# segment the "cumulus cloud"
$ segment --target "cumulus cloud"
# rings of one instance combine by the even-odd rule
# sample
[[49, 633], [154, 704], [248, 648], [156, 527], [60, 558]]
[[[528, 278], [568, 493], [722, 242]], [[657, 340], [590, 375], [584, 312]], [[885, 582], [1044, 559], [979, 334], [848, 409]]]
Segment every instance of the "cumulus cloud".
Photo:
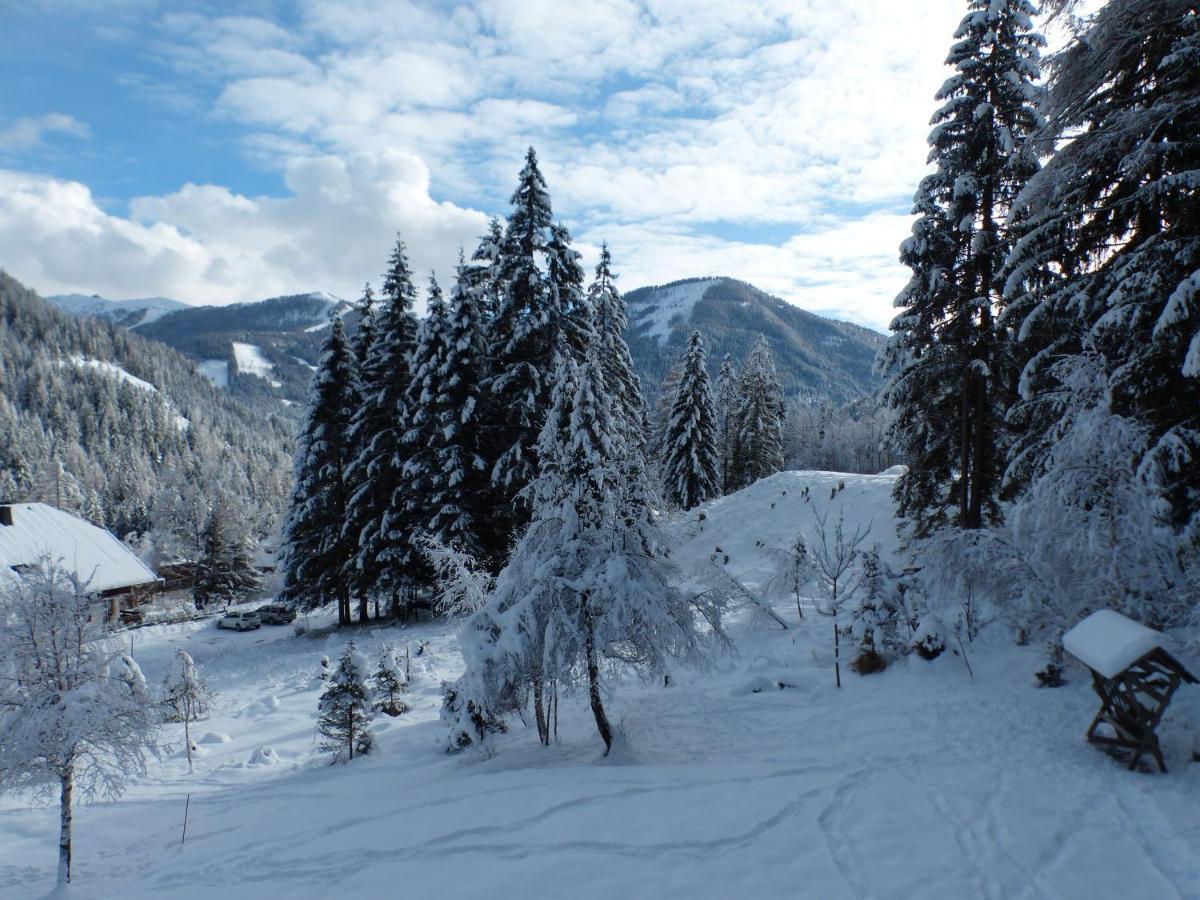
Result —
[[0, 169], [0, 255], [15, 275], [46, 293], [81, 291], [117, 298], [155, 294], [197, 303], [223, 303], [322, 288], [354, 298], [364, 278], [378, 279], [397, 231], [403, 233], [416, 267], [423, 272], [454, 260], [448, 249], [463, 243], [470, 247], [487, 224], [484, 214], [430, 198], [428, 169], [417, 157], [395, 151], [346, 159], [334, 156], [296, 158], [287, 165], [288, 197], [246, 197], [219, 186], [187, 184], [170, 195], [135, 198], [128, 217], [106, 213], [83, 184]]

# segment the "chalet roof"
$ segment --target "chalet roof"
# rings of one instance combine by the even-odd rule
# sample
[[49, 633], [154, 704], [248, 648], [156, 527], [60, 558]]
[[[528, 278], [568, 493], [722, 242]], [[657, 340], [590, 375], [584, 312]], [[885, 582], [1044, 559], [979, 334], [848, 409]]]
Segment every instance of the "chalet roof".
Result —
[[[112, 534], [71, 514], [42, 503], [5, 504], [11, 514], [0, 520], [0, 573], [16, 567], [35, 564], [46, 554], [84, 580], [90, 580], [89, 590], [99, 592], [151, 583], [156, 580], [155, 574], [133, 553]], [[12, 524], [2, 524], [10, 518]]]

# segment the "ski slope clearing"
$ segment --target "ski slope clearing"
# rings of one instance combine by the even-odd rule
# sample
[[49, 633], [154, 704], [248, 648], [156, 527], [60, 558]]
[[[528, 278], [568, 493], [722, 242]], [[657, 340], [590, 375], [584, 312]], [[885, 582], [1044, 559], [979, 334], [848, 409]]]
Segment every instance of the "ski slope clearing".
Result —
[[234, 358], [238, 373], [254, 375], [265, 380], [274, 387], [279, 387], [280, 383], [272, 379], [275, 370], [273, 365], [265, 356], [259, 346], [241, 342], [232, 342]]
[[693, 308], [714, 284], [714, 279], [699, 279], [656, 288], [651, 299], [631, 308], [629, 312], [634, 326], [646, 328], [647, 334], [664, 343], [669, 339], [672, 323], [679, 321], [686, 322], [690, 320]]
[[217, 387], [227, 388], [229, 377], [229, 365], [227, 360], [221, 359], [213, 359], [200, 361], [197, 365], [198, 371]]
[[[282, 626], [239, 634], [217, 631], [211, 621], [130, 631], [135, 655], [154, 684], [178, 647], [188, 648], [216, 693], [216, 714], [197, 727], [196, 775], [188, 777], [180, 726], [166, 726], [178, 749], [118, 802], [81, 807], [76, 813], [76, 881], [69, 894], [89, 898], [305, 898], [394, 896], [663, 897], [975, 898], [1196, 897], [1200, 876], [1200, 765], [1189, 765], [1190, 726], [1200, 722], [1200, 690], [1182, 691], [1161, 729], [1170, 775], [1131, 774], [1081, 739], [1096, 705], [1084, 669], [1070, 662], [1062, 689], [1034, 689], [1039, 650], [1015, 647], [998, 628], [967, 648], [975, 675], [951, 652], [929, 663], [914, 656], [865, 679], [844, 670], [842, 690], [834, 688], [830, 620], [778, 597], [775, 609], [789, 629], [738, 610], [729, 625], [737, 650], [710, 672], [676, 671], [669, 686], [627, 683], [612, 697], [610, 712], [624, 736], [606, 760], [583, 698], [563, 698], [557, 745], [540, 747], [534, 729], [515, 721], [490, 758], [444, 754], [438, 683], [458, 676], [461, 665], [451, 626], [440, 623], [334, 632], [316, 615], [306, 637]], [[732, 572], [747, 585], [765, 583], [772, 568], [768, 548], [811, 523], [813, 502], [840, 504], [848, 523], [869, 520], [884, 553], [895, 548], [889, 477], [784, 472], [680, 519], [676, 558], [684, 566], [706, 561], [719, 544]], [[413, 653], [409, 714], [376, 720], [376, 753], [334, 767], [314, 749], [320, 656], [335, 658], [351, 637], [372, 662], [386, 640]], [[39, 897], [53, 887], [58, 811], [9, 797], [0, 801], [0, 897]], [[187, 845], [179, 846], [185, 796], [191, 795]]]

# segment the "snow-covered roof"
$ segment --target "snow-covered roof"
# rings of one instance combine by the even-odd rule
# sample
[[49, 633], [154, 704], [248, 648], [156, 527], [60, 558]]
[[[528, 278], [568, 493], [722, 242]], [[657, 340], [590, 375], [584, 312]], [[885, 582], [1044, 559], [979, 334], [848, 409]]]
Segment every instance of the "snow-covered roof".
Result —
[[1064, 634], [1063, 645], [1065, 649], [1091, 669], [1107, 679], [1114, 677], [1153, 649], [1163, 646], [1164, 636], [1160, 633], [1111, 610], [1095, 611]]
[[133, 553], [112, 534], [68, 513], [42, 503], [8, 504], [11, 513], [12, 525], [0, 524], [0, 571], [37, 563], [41, 557], [47, 554], [84, 580], [90, 579], [89, 590], [98, 592], [150, 583], [156, 580], [156, 575]]

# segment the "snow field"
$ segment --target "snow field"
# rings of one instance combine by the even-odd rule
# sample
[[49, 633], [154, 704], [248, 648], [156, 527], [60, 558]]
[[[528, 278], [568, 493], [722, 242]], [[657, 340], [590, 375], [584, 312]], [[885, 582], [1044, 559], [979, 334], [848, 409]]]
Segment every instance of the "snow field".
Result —
[[629, 308], [630, 323], [637, 327], [647, 327], [647, 334], [663, 342], [669, 339], [672, 323], [678, 320], [685, 322], [690, 321], [692, 309], [715, 283], [712, 279], [703, 279], [655, 289], [651, 300]]
[[[975, 675], [950, 651], [929, 664], [914, 656], [866, 679], [843, 670], [843, 690], [833, 687], [831, 621], [778, 598], [774, 609], [793, 627], [785, 630], [740, 611], [730, 618], [736, 651], [710, 672], [675, 671], [670, 686], [624, 683], [608, 703], [623, 738], [606, 760], [583, 697], [563, 697], [558, 743], [543, 749], [533, 728], [514, 720], [490, 757], [444, 754], [439, 685], [462, 670], [452, 629], [442, 622], [339, 632], [322, 629], [329, 617], [312, 616], [313, 635], [296, 637], [288, 626], [243, 633], [218, 632], [209, 621], [131, 631], [134, 653], [153, 685], [179, 645], [189, 649], [216, 695], [214, 716], [193, 728], [200, 751], [192, 778], [180, 752], [160, 763], [119, 802], [80, 807], [76, 816], [76, 896], [138, 898], [391, 896], [672, 897], [969, 898], [1196, 897], [1200, 880], [1200, 766], [1188, 765], [1191, 726], [1200, 720], [1200, 691], [1182, 691], [1161, 729], [1170, 776], [1131, 774], [1082, 740], [1096, 705], [1084, 668], [1070, 661], [1064, 689], [1036, 690], [1031, 674], [1040, 664], [1040, 648], [1014, 646], [998, 628], [967, 648]], [[819, 504], [835, 489], [848, 524], [869, 520], [885, 554], [896, 547], [888, 499], [892, 477], [783, 472], [681, 519], [675, 559], [683, 565], [707, 559], [717, 543], [730, 555], [729, 569], [748, 585], [759, 585], [771, 570], [765, 548], [807, 526], [812, 505], [799, 501], [805, 487]], [[409, 714], [375, 720], [377, 752], [345, 766], [330, 766], [314, 741], [321, 655], [334, 662], [351, 637], [372, 664], [384, 642], [428, 642], [429, 653], [415, 659]], [[35, 897], [52, 888], [58, 813], [10, 796], [0, 801], [0, 897]], [[187, 845], [179, 846], [185, 795], [191, 794]], [[182, 751], [182, 725], [166, 729]], [[269, 746], [278, 762], [261, 759]]]
[[234, 358], [238, 373], [254, 375], [263, 379], [274, 387], [279, 387], [280, 383], [272, 379], [274, 372], [274, 366], [265, 356], [259, 346], [241, 342], [232, 342]]

